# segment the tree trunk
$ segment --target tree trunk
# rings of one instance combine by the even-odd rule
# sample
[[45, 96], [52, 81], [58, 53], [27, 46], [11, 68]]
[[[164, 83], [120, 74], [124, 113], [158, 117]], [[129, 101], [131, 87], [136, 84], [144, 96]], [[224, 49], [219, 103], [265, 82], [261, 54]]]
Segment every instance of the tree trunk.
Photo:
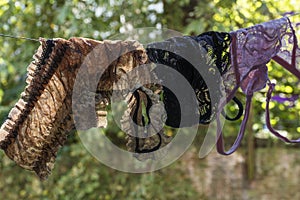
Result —
[[254, 138], [255, 140], [253, 129], [252, 131], [253, 123], [253, 118], [254, 114], [253, 106], [254, 101], [253, 101], [250, 108], [249, 119], [246, 129], [247, 131], [247, 139], [246, 158], [246, 163], [247, 177], [248, 181], [250, 181], [254, 180], [255, 176], [255, 147]]

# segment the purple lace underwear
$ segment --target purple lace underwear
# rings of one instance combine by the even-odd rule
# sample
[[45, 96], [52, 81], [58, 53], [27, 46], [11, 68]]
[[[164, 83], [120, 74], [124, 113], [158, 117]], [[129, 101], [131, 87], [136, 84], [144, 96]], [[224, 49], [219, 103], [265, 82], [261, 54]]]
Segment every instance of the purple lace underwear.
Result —
[[[253, 96], [253, 93], [262, 89], [267, 85], [269, 86], [266, 99], [266, 124], [271, 133], [282, 140], [289, 143], [299, 143], [300, 139], [291, 140], [284, 136], [283, 136], [271, 126], [270, 120], [269, 103], [271, 99], [275, 84], [270, 82], [268, 78], [268, 72], [266, 64], [272, 59], [289, 71], [300, 80], [299, 61], [300, 63], [300, 51], [295, 30], [293, 25], [288, 17], [284, 17], [279, 19], [256, 25], [252, 27], [230, 32], [232, 40], [230, 48], [231, 58], [231, 72], [223, 76], [225, 82], [231, 83], [235, 87], [225, 89], [228, 94], [227, 101], [222, 103], [219, 108], [220, 111], [228, 101], [232, 98], [239, 87], [241, 88], [246, 97], [246, 105], [245, 112], [237, 139], [232, 147], [226, 152], [224, 149], [223, 138], [219, 120], [220, 112], [217, 114], [218, 132], [217, 148], [219, 153], [226, 155], [233, 153], [239, 146], [244, 134], [249, 114], [251, 101]], [[228, 74], [234, 74], [235, 78], [230, 80]]]

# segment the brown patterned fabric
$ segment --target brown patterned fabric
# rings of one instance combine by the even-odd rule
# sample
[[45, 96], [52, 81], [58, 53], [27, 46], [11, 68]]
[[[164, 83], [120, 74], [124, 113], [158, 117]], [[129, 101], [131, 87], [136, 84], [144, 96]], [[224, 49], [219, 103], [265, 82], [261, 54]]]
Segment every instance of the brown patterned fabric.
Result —
[[[0, 132], [0, 148], [4, 150], [7, 156], [13, 160], [20, 166], [26, 169], [35, 171], [41, 179], [45, 179], [50, 173], [53, 167], [58, 150], [64, 143], [70, 131], [74, 129], [74, 123], [72, 115], [72, 91], [76, 75], [83, 62], [91, 74], [97, 71], [101, 71], [101, 66], [110, 65], [104, 72], [98, 85], [97, 92], [103, 93], [102, 97], [108, 97], [112, 88], [113, 82], [117, 81], [120, 76], [135, 67], [146, 62], [147, 58], [142, 45], [135, 41], [98, 41], [82, 38], [72, 38], [68, 40], [59, 39], [40, 39], [41, 45], [34, 56], [34, 60], [28, 67], [28, 77], [26, 81], [27, 85], [19, 100], [9, 114], [8, 118], [1, 127]], [[89, 124], [90, 128], [94, 126], [102, 127], [106, 125], [106, 115], [105, 106], [102, 99], [98, 101], [97, 112], [98, 124]], [[90, 63], [84, 61], [87, 55], [96, 48], [100, 55], [94, 56]], [[108, 62], [113, 59], [113, 63]], [[100, 64], [95, 66], [95, 62]]]

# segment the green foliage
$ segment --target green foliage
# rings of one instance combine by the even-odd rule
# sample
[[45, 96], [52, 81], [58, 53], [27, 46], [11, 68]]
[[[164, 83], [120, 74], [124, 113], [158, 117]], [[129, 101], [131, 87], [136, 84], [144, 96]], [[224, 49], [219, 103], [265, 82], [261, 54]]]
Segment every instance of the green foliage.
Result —
[[[0, 0], [0, 33], [31, 38], [52, 38], [57, 37], [68, 38], [74, 36], [87, 37], [101, 40], [134, 28], [151, 27], [174, 29], [185, 34], [198, 34], [208, 30], [223, 31], [230, 31], [280, 17], [284, 12], [293, 11], [298, 2], [287, 0], [280, 1], [244, 0], [186, 0], [182, 1], [168, 0], [153, 0], [149, 1], [133, 0], [122, 0], [108, 1], [100, 0], [80, 1], [76, 0], [68, 1], [41, 0], [29, 1], [24, 0], [16, 1], [10, 1]], [[186, 178], [182, 163], [173, 165], [153, 174], [129, 174], [116, 171], [99, 164], [81, 145], [77, 136], [73, 135], [66, 146], [64, 146], [59, 154], [55, 169], [52, 176], [45, 182], [40, 182], [33, 174], [17, 167], [0, 151], [0, 183], [1, 199], [118, 199], [171, 199], [198, 199], [199, 195], [190, 185], [190, 180]], [[25, 87], [26, 67], [32, 59], [32, 55], [39, 45], [38, 42], [0, 37], [0, 122], [1, 124]], [[272, 122], [276, 128], [284, 129], [295, 136], [300, 136], [300, 129], [299, 114], [300, 105], [298, 102], [295, 107], [289, 108], [285, 105], [272, 105]], [[269, 66], [270, 77], [277, 80], [277, 93], [283, 93], [288, 96], [294, 93], [299, 94], [299, 81], [273, 62]], [[266, 89], [256, 95], [255, 102], [253, 106], [255, 114], [253, 130], [259, 133], [264, 127], [263, 112]], [[125, 135], [117, 128], [110, 116], [107, 133], [116, 144], [122, 144]], [[225, 135], [235, 137], [239, 128], [240, 121], [224, 127]], [[242, 100], [245, 96], [239, 93], [238, 97]], [[227, 108], [233, 110], [233, 106]]]
[[40, 182], [36, 176], [31, 172], [26, 171], [16, 166], [1, 152], [0, 157], [2, 161], [0, 167], [0, 183], [1, 197], [5, 199], [60, 199], [64, 200], [83, 199], [98, 199], [102, 200], [129, 199], [134, 200], [155, 199], [159, 200], [170, 199], [192, 199], [198, 196], [193, 187], [190, 187], [191, 183], [187, 177], [184, 169], [180, 169], [177, 165], [173, 165], [160, 171], [155, 173], [137, 174], [133, 174], [121, 172], [114, 170], [101, 164], [88, 153], [80, 143], [68, 145], [62, 149], [58, 158], [52, 175], [45, 182]]

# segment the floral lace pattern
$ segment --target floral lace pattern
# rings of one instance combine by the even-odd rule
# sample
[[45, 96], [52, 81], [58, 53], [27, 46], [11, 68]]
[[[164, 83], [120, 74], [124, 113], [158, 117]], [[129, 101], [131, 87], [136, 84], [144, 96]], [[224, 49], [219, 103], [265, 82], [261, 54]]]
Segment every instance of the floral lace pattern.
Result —
[[262, 89], [268, 84], [269, 87], [266, 100], [266, 124], [268, 129], [277, 137], [286, 142], [292, 143], [296, 143], [300, 142], [300, 138], [295, 140], [291, 140], [281, 135], [270, 124], [269, 103], [271, 99], [271, 95], [274, 89], [275, 84], [269, 82], [266, 64], [272, 59], [300, 79], [299, 63], [300, 51], [298, 44], [297, 37], [293, 25], [288, 17], [283, 17], [283, 18], [256, 25], [252, 27], [231, 32], [232, 39], [231, 48], [231, 63], [234, 69], [237, 82], [235, 86], [229, 94], [227, 100], [231, 98], [239, 87], [241, 87], [246, 96], [246, 105], [244, 117], [236, 140], [232, 147], [226, 152], [224, 148], [222, 132], [220, 126], [219, 114], [217, 118], [218, 127], [218, 134], [217, 149], [222, 154], [228, 155], [234, 152], [238, 147], [243, 137], [249, 115], [251, 102], [253, 95], [253, 93]]

